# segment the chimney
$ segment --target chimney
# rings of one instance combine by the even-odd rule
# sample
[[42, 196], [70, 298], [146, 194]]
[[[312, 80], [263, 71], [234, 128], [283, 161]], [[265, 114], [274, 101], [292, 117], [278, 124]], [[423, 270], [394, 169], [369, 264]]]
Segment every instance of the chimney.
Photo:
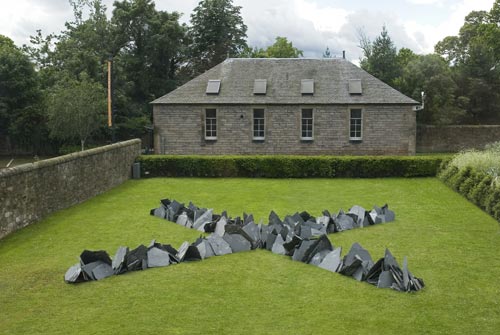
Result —
[[344, 49], [342, 53], [343, 55], [343, 59], [347, 58], [345, 56], [345, 54], [346, 54]]

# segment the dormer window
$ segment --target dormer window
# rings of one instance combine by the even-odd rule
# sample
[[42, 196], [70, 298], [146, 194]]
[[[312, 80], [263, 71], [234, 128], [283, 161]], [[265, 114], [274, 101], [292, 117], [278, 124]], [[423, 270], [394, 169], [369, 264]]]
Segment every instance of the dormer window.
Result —
[[206, 91], [206, 94], [215, 94], [215, 95], [219, 94], [220, 88], [221, 80], [208, 80]]
[[350, 79], [349, 82], [349, 94], [354, 95], [360, 95], [362, 94], [362, 90], [361, 79]]
[[302, 95], [313, 95], [314, 93], [314, 80], [312, 79], [302, 79], [301, 82], [301, 91]]
[[267, 79], [255, 79], [254, 82], [254, 87], [253, 94], [256, 95], [265, 95], [267, 90]]

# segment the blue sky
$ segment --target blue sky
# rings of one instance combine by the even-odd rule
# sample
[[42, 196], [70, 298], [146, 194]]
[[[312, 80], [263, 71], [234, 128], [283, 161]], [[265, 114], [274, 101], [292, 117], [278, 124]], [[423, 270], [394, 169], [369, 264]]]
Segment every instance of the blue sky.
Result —
[[[456, 35], [463, 22], [465, 16], [472, 10], [490, 10], [494, 0], [351, 0], [347, 1], [333, 0], [233, 0], [234, 4], [242, 7], [242, 16], [248, 27], [248, 43], [252, 46], [264, 47], [273, 43], [276, 36], [285, 36], [308, 57], [320, 57], [327, 45], [336, 54], [341, 54], [342, 50], [346, 50], [348, 59], [358, 61], [362, 51], [358, 47], [359, 31], [363, 31], [372, 40], [380, 33], [382, 25], [386, 25], [390, 35], [398, 48], [408, 47], [418, 53], [430, 53], [437, 42], [449, 35]], [[28, 43], [30, 35], [35, 34], [36, 29], [42, 29], [43, 33], [60, 32], [64, 27], [64, 22], [72, 18], [71, 8], [67, 0], [0, 0], [0, 34], [7, 35], [19, 45]], [[155, 0], [156, 6], [160, 10], [184, 12], [183, 22], [188, 22], [190, 13], [200, 0]], [[113, 0], [103, 0], [111, 12]]]

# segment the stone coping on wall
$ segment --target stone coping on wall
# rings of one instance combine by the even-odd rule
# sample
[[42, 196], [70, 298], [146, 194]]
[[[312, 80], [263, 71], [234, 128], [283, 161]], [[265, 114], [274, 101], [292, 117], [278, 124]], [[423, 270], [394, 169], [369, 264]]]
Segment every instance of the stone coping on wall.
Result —
[[444, 128], [478, 128], [476, 129], [485, 128], [500, 128], [500, 125], [428, 125], [420, 124], [422, 125], [418, 125], [418, 127], [429, 128], [437, 128], [435, 129]]
[[0, 170], [0, 178], [19, 174], [27, 172], [34, 170], [57, 165], [63, 163], [69, 162], [81, 158], [96, 155], [102, 153], [115, 149], [134, 145], [142, 143], [140, 139], [133, 139], [108, 145], [60, 156], [39, 161], [32, 163], [28, 163], [9, 168], [4, 169]]

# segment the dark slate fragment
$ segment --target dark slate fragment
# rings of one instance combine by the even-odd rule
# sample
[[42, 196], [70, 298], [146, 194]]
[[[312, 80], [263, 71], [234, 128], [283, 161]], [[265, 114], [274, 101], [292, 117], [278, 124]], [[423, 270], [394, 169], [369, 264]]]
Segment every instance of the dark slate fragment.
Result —
[[166, 208], [168, 208], [171, 203], [170, 199], [163, 199], [159, 201], [161, 202], [161, 204]]
[[354, 220], [349, 216], [347, 215], [342, 211], [340, 211], [338, 215], [335, 217], [333, 219], [335, 225], [336, 231], [340, 232], [343, 231], [353, 229], [355, 226]]
[[310, 239], [308, 238], [312, 237], [312, 232], [311, 227], [303, 225], [301, 225], [300, 228], [300, 237], [303, 239]]
[[186, 212], [184, 210], [177, 218], [176, 223], [182, 226], [186, 227], [191, 228], [189, 227], [188, 227], [189, 217], [188, 217]]
[[126, 262], [126, 257], [129, 251], [128, 247], [119, 247], [113, 258], [112, 264], [112, 268], [114, 272], [114, 274], [118, 275], [123, 273], [127, 271]]
[[383, 269], [384, 258], [380, 258], [370, 269], [367, 273], [365, 277], [365, 280], [369, 283], [373, 285], [377, 285], [379, 281], [380, 274], [382, 273]]
[[108, 277], [113, 275], [114, 273], [113, 269], [112, 268], [109, 264], [103, 262], [99, 262], [100, 264], [93, 268], [92, 273], [93, 271], [93, 275], [96, 280], [100, 280]]
[[96, 262], [91, 262], [86, 264], [82, 264], [81, 267], [84, 277], [85, 278], [88, 280], [97, 280], [94, 274], [93, 270], [102, 264], [107, 264], [101, 261], [94, 261]]
[[352, 276], [358, 272], [361, 271], [362, 267], [362, 260], [357, 256], [354, 257], [354, 258], [349, 264], [343, 263], [342, 267], [338, 272], [344, 275], [348, 276]]
[[[292, 218], [296, 225], [297, 224], [302, 225], [305, 221], [301, 215], [302, 214], [296, 213], [292, 216]], [[306, 213], [308, 212], [304, 212], [307, 214], [304, 215], [310, 215]]]
[[275, 225], [276, 224], [281, 225], [282, 223], [282, 222], [278, 215], [272, 210], [270, 213], [269, 218], [269, 226]]
[[353, 218], [356, 227], [361, 227], [365, 226], [363, 224], [366, 212], [364, 208], [360, 206], [356, 205], [355, 205], [348, 211], [347, 215]]
[[324, 229], [325, 233], [327, 233], [327, 229], [331, 220], [330, 216], [329, 216], [324, 215], [317, 218], [316, 221], [319, 227], [319, 229]]
[[254, 222], [254, 218], [252, 214], [246, 215], [246, 213], [244, 213], [244, 217], [243, 224], [245, 225], [251, 223], [253, 223]]
[[252, 250], [251, 249], [251, 243], [246, 238], [239, 234], [231, 234], [225, 233], [223, 237], [223, 238], [230, 246], [233, 253]]
[[243, 232], [247, 235], [245, 237], [251, 238], [250, 239], [251, 244], [252, 242], [252, 249], [254, 249], [260, 247], [262, 243], [261, 239], [260, 230], [259, 226], [253, 222], [251, 222], [242, 227]]
[[143, 245], [139, 245], [136, 249], [131, 250], [127, 255], [126, 260], [126, 265], [128, 270], [130, 271], [145, 270], [147, 267], [147, 247]]
[[394, 284], [395, 282], [393, 277], [391, 271], [382, 271], [380, 274], [379, 279], [377, 283], [377, 287], [380, 288], [391, 288]]
[[151, 247], [147, 252], [147, 263], [149, 268], [156, 267], [161, 267], [168, 266], [170, 263], [170, 254], [166, 251], [156, 247]]
[[267, 225], [263, 225], [265, 224], [261, 225], [260, 226], [260, 230], [261, 248], [267, 248], [266, 245], [267, 239], [270, 231], [270, 227]]
[[216, 255], [211, 245], [208, 241], [209, 240], [205, 240], [205, 258], [207, 258], [211, 257], [216, 256]]
[[166, 211], [164, 206], [162, 204], [161, 206], [157, 208], [152, 210], [151, 215], [153, 215], [160, 218], [165, 219], [166, 217]]
[[85, 250], [81, 253], [80, 258], [82, 264], [87, 264], [98, 261], [101, 261], [109, 265], [113, 264], [112, 263], [111, 259], [107, 252], [103, 250], [97, 251], [93, 251]]
[[195, 245], [191, 245], [187, 248], [183, 261], [197, 261], [202, 260], [202, 255], [201, 257], [200, 252], [198, 249]]
[[310, 247], [315, 245], [316, 241], [317, 240], [303, 240], [299, 246], [294, 252], [292, 259], [295, 261], [305, 262], [306, 258], [307, 258], [308, 254], [306, 256], [306, 253], [309, 249]]
[[241, 225], [233, 224], [227, 224], [225, 227], [225, 229], [226, 233], [231, 234], [237, 234], [241, 235], [251, 243], [251, 244], [256, 243], [252, 237], [248, 235], [242, 227]]
[[316, 254], [321, 252], [326, 251], [328, 252], [333, 251], [333, 247], [330, 241], [326, 235], [322, 235], [317, 239], [311, 241], [315, 241], [314, 242], [305, 252], [303, 261], [307, 263], [310, 263], [312, 259]]
[[410, 282], [409, 274], [407, 262], [407, 258], [405, 255], [403, 262], [403, 270], [402, 268], [403, 276], [403, 287], [404, 291], [408, 291]]
[[303, 239], [296, 235], [294, 235], [292, 239], [289, 241], [283, 244], [283, 248], [284, 247], [286, 251], [286, 255], [291, 256], [295, 253], [294, 252], [298, 246], [302, 243]]
[[390, 222], [395, 220], [395, 213], [389, 209], [387, 204], [385, 204], [382, 208], [383, 215], [385, 216], [385, 222]]
[[221, 237], [223, 236], [225, 231], [225, 227], [227, 223], [227, 217], [223, 215], [217, 223], [215, 228], [214, 233], [220, 236]]
[[333, 251], [327, 250], [323, 250], [321, 251], [316, 253], [309, 262], [308, 264], [316, 266], [318, 266], [329, 253]]
[[82, 273], [81, 265], [82, 264], [78, 263], [69, 268], [65, 274], [64, 279], [67, 283], [76, 283], [81, 282], [85, 280]]
[[323, 258], [322, 262], [318, 265], [319, 267], [332, 272], [338, 272], [342, 265], [341, 256], [341, 251], [342, 249], [343, 248], [339, 247], [330, 252]]
[[204, 226], [212, 221], [212, 217], [213, 211], [214, 210], [210, 209], [204, 212], [200, 215], [196, 217], [192, 228], [204, 232], [205, 230]]
[[286, 251], [283, 245], [284, 244], [284, 240], [281, 234], [278, 234], [273, 244], [273, 246], [271, 250], [271, 252], [276, 253], [274, 254], [285, 255], [286, 253]]
[[179, 263], [179, 259], [176, 256], [178, 252], [176, 249], [169, 244], [164, 244], [158, 243], [157, 244], [155, 240], [153, 240], [148, 248], [155, 247], [160, 249], [164, 251], [169, 253], [169, 255], [170, 263], [174, 264]]
[[313, 217], [306, 211], [301, 212], [299, 215], [302, 219], [304, 223], [305, 222], [311, 219]]
[[213, 251], [216, 256], [219, 256], [232, 253], [232, 250], [230, 246], [223, 238], [218, 235], [214, 234], [212, 234], [206, 239], [207, 241], [210, 245]]
[[399, 265], [396, 260], [393, 256], [389, 249], [386, 249], [385, 252], [383, 267], [383, 271], [387, 271], [390, 270], [391, 267], [399, 268]]
[[358, 243], [354, 243], [351, 248], [348, 254], [344, 257], [343, 262], [343, 267], [341, 271], [342, 274], [353, 276], [358, 281], [364, 280], [373, 265], [372, 259], [368, 251], [361, 247]]
[[344, 264], [348, 265], [355, 261], [356, 255], [362, 261], [369, 261], [373, 262], [371, 257], [368, 251], [362, 247], [359, 243], [353, 243], [353, 244], [349, 252], [344, 258], [344, 261], [343, 259]]
[[278, 234], [277, 234], [275, 230], [274, 230], [267, 235], [266, 244], [266, 249], [270, 251], [271, 251], [274, 243], [276, 239]]

